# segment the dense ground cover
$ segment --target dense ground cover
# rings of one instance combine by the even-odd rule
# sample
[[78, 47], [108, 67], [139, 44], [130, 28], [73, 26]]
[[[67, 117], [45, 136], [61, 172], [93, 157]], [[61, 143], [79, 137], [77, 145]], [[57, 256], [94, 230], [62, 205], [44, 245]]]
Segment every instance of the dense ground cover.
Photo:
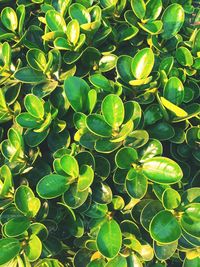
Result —
[[199, 98], [200, 92], [200, 4], [198, 0], [98, 0], [26, 0], [8, 1], [0, 0], [0, 217], [1, 232], [0, 247], [0, 266], [19, 267], [39, 266], [44, 267], [70, 266], [81, 267], [165, 267], [200, 267], [200, 262], [200, 161], [200, 130], [199, 126], [200, 112]]

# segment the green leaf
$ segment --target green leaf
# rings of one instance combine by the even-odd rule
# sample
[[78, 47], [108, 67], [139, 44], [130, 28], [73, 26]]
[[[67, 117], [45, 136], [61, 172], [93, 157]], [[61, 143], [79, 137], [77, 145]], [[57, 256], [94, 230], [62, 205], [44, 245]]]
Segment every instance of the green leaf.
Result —
[[108, 211], [108, 208], [106, 204], [102, 204], [96, 203], [95, 202], [90, 205], [89, 209], [88, 209], [83, 213], [87, 216], [91, 218], [101, 218], [105, 216]]
[[101, 178], [103, 180], [104, 180], [109, 176], [111, 167], [109, 162], [105, 157], [101, 156], [95, 156], [95, 174]]
[[88, 267], [104, 267], [105, 266], [105, 262], [104, 259], [94, 259], [96, 260], [92, 260], [87, 266]]
[[187, 106], [185, 106], [185, 110], [188, 114], [187, 116], [179, 117], [174, 118], [174, 119], [171, 121], [176, 123], [179, 122], [184, 121], [194, 117], [198, 115], [200, 111], [200, 105], [197, 103], [193, 103]]
[[88, 93], [88, 104], [89, 112], [91, 113], [93, 110], [96, 104], [97, 100], [97, 93], [95, 89], [91, 89]]
[[196, 257], [192, 259], [187, 259], [187, 257], [186, 257], [183, 264], [183, 267], [198, 267], [200, 263], [200, 258], [198, 257]]
[[147, 180], [147, 178], [142, 174], [137, 172], [135, 169], [131, 168], [128, 173], [126, 177], [126, 181], [125, 186], [128, 193], [132, 198], [139, 199], [143, 198], [146, 193], [148, 185]]
[[92, 183], [94, 178], [94, 172], [92, 168], [90, 166], [86, 165], [82, 165], [80, 169], [80, 173], [78, 179], [78, 189], [79, 191], [83, 191], [87, 189]]
[[25, 128], [31, 128], [29, 129], [36, 128], [42, 124], [40, 123], [42, 123], [40, 119], [38, 119], [27, 112], [24, 112], [20, 114], [16, 117], [16, 122], [21, 126]]
[[61, 195], [66, 191], [67, 191], [69, 187], [68, 183], [68, 179], [64, 176], [59, 175], [55, 174], [51, 174], [44, 176], [38, 183], [36, 189], [37, 192], [40, 197], [46, 199], [50, 199], [55, 198]]
[[42, 82], [46, 80], [46, 76], [40, 71], [37, 71], [29, 67], [24, 67], [18, 70], [14, 73], [14, 78], [22, 82], [27, 83], [38, 83]]
[[144, 114], [144, 121], [146, 125], [151, 125], [155, 123], [161, 119], [163, 118], [163, 114], [162, 113], [159, 105], [157, 104], [154, 104], [150, 105], [145, 109]]
[[104, 119], [102, 115], [94, 114], [92, 114], [88, 116], [86, 120], [86, 124], [88, 128], [92, 133], [97, 135], [99, 136], [106, 137], [110, 137], [112, 134], [112, 128]]
[[116, 66], [118, 56], [117, 58], [117, 56], [113, 54], [108, 54], [110, 55], [106, 55], [101, 58], [99, 62], [99, 70], [102, 72], [107, 72], [111, 70]]
[[190, 235], [194, 237], [200, 238], [200, 203], [192, 203], [188, 205], [183, 214], [181, 218], [181, 225], [184, 230]]
[[70, 42], [71, 43], [75, 46], [77, 43], [78, 42], [80, 33], [80, 29], [79, 24], [77, 20], [73, 20], [69, 22], [67, 26], [67, 30], [66, 31], [67, 37]]
[[6, 67], [10, 68], [11, 60], [11, 49], [10, 45], [6, 42], [4, 44], [3, 42], [2, 49], [2, 54], [5, 66], [8, 66]]
[[175, 190], [171, 188], [167, 188], [163, 193], [162, 196], [162, 200], [163, 206], [167, 209], [171, 210], [176, 208], [180, 205], [181, 201], [181, 198], [178, 192]]
[[130, 146], [134, 148], [138, 148], [141, 147], [148, 142], [149, 138], [148, 132], [144, 130], [137, 130], [133, 131], [129, 134], [128, 135], [126, 138], [126, 140], [122, 143], [126, 146]]
[[162, 70], [166, 71], [165, 72], [167, 76], [170, 72], [173, 66], [174, 62], [174, 57], [166, 57], [164, 58], [163, 58], [160, 64], [159, 68], [160, 72]]
[[147, 159], [144, 163], [142, 167], [142, 171], [145, 176], [150, 180], [157, 183], [164, 184], [173, 184], [178, 182], [182, 179], [183, 175], [182, 171], [179, 165], [174, 161], [168, 158], [164, 157], [155, 157], [151, 159]]
[[175, 105], [163, 97], [160, 97], [160, 99], [164, 107], [165, 107], [176, 115], [176, 117], [184, 117], [188, 115], [188, 113], [186, 111], [179, 107]]
[[200, 29], [198, 29], [195, 35], [195, 36], [192, 48], [193, 48], [193, 51], [196, 55], [200, 50], [200, 43], [199, 45], [200, 37]]
[[17, 12], [17, 16], [19, 20], [18, 28], [18, 32], [20, 36], [23, 34], [23, 29], [25, 17], [26, 14], [25, 7], [22, 3], [22, 5], [19, 5], [16, 10]]
[[0, 251], [1, 249], [0, 258], [0, 263], [1, 265], [5, 264], [14, 258], [18, 255], [21, 249], [20, 243], [19, 240], [18, 240], [14, 238], [2, 238], [0, 241]]
[[47, 63], [46, 58], [44, 52], [38, 49], [31, 49], [27, 52], [26, 59], [27, 57], [27, 61], [30, 66], [31, 67], [37, 71], [44, 71]]
[[128, 169], [130, 168], [132, 164], [136, 163], [138, 159], [138, 155], [136, 150], [134, 148], [128, 147], [124, 147], [117, 151], [115, 158], [115, 161], [117, 166], [122, 169]]
[[134, 78], [132, 74], [131, 68], [132, 62], [132, 58], [130, 56], [122, 55], [118, 58], [117, 63], [117, 71], [121, 79], [126, 83], [130, 82], [129, 81], [134, 79]]
[[30, 220], [29, 222], [28, 218], [24, 217], [20, 216], [22, 217], [17, 217], [10, 220], [4, 225], [4, 231], [8, 237], [14, 237], [18, 236], [22, 234], [28, 229], [30, 225]]
[[117, 255], [117, 256], [110, 260], [109, 260], [105, 266], [106, 267], [127, 267], [127, 263], [126, 258], [120, 255]]
[[65, 155], [61, 157], [60, 162], [61, 167], [65, 173], [73, 178], [74, 178], [78, 177], [79, 173], [79, 167], [77, 161], [73, 156], [69, 155]]
[[66, 32], [66, 28], [67, 29], [65, 21], [61, 14], [57, 12], [54, 10], [50, 10], [46, 12], [45, 18], [48, 28], [52, 31], [61, 31]]
[[136, 129], [138, 126], [140, 122], [142, 114], [141, 108], [138, 102], [134, 101], [127, 101], [129, 102], [125, 102], [124, 106], [125, 110], [125, 116], [124, 123], [125, 123], [132, 119], [134, 123], [134, 128]]
[[122, 236], [120, 228], [118, 224], [115, 220], [112, 219], [112, 220], [105, 222], [101, 227], [98, 233], [97, 238], [97, 246], [100, 253], [109, 258], [114, 258], [119, 252], [121, 248], [122, 242]]
[[184, 98], [184, 88], [182, 82], [176, 77], [171, 77], [167, 82], [164, 89], [163, 94], [164, 97], [171, 102], [176, 105], [180, 105], [182, 102]]
[[0, 181], [1, 185], [0, 194], [2, 198], [7, 196], [7, 194], [8, 196], [11, 190], [12, 192], [13, 184], [12, 174], [8, 166], [7, 165], [3, 165], [0, 169]]
[[79, 166], [86, 165], [87, 165], [93, 168], [94, 169], [95, 169], [96, 163], [96, 161], [94, 157], [91, 152], [85, 151], [78, 153], [75, 157], [79, 165]]
[[71, 185], [68, 191], [64, 193], [63, 198], [63, 200], [65, 204], [73, 209], [76, 209], [82, 205], [83, 205], [86, 200], [88, 196], [89, 191], [87, 189], [83, 191], [79, 191], [78, 189], [78, 185], [77, 183], [73, 183], [75, 184]]
[[144, 79], [134, 80], [129, 81], [129, 84], [136, 87], [137, 86], [145, 85], [150, 83], [152, 79], [152, 76], [149, 77]]
[[30, 237], [30, 241], [29, 241], [27, 246], [25, 248], [25, 253], [28, 258], [30, 262], [33, 262], [37, 260], [40, 256], [42, 252], [42, 244], [40, 240], [37, 236], [38, 235], [31, 235]]
[[42, 119], [44, 116], [44, 106], [42, 101], [36, 96], [32, 94], [28, 94], [28, 96], [27, 94], [24, 100], [24, 104], [26, 109], [33, 117]]
[[146, 204], [142, 210], [140, 214], [140, 222], [142, 225], [146, 230], [147, 231], [149, 231], [149, 227], [152, 220], [154, 216], [160, 212], [162, 209], [163, 211], [163, 207], [160, 201], [156, 200], [152, 200]]
[[186, 141], [188, 145], [192, 148], [195, 148], [198, 143], [199, 143], [200, 139], [200, 128], [196, 126], [197, 127], [192, 127], [187, 130], [186, 135]]
[[107, 92], [112, 92], [113, 90], [113, 89], [108, 79], [102, 75], [100, 74], [94, 74], [90, 76], [89, 79], [90, 81], [95, 87], [100, 88]]
[[[162, 16], [163, 27], [162, 38], [165, 39], [169, 39], [176, 35], [180, 30], [183, 25], [184, 19], [185, 19], [185, 15], [184, 10], [181, 5], [180, 5], [176, 3], [169, 5], [165, 10]], [[173, 20], [171, 19], [174, 18]]]
[[2, 23], [7, 29], [12, 31], [15, 32], [18, 26], [18, 21], [16, 13], [11, 7], [5, 7], [1, 12], [1, 21]]
[[98, 203], [101, 204], [107, 204], [111, 203], [112, 199], [112, 191], [110, 187], [106, 184], [101, 182], [95, 182], [97, 183], [93, 183], [92, 188], [93, 196], [93, 200]]
[[82, 5], [77, 3], [73, 3], [75, 4], [70, 5], [69, 10], [69, 14], [72, 19], [76, 19], [80, 24], [80, 25], [84, 24], [89, 23], [91, 22], [91, 18], [89, 13], [86, 8]]
[[147, 24], [138, 23], [139, 26], [145, 31], [151, 34], [152, 35], [158, 34], [162, 29], [163, 24], [162, 21], [158, 20], [156, 21], [152, 21], [145, 23]]
[[143, 19], [145, 15], [146, 9], [146, 5], [144, 1], [142, 0], [131, 0], [131, 5], [132, 9], [135, 14], [139, 19]]
[[163, 152], [163, 148], [161, 142], [159, 140], [153, 139], [151, 139], [140, 149], [138, 155], [139, 153], [140, 162], [144, 162], [146, 160], [150, 158], [152, 158], [156, 156], [161, 156]]
[[35, 197], [33, 192], [28, 186], [22, 185], [19, 187], [18, 187], [15, 193], [14, 199], [16, 207], [26, 216], [30, 217], [34, 217], [38, 212], [41, 204], [39, 199]]
[[160, 121], [162, 122], [158, 122], [150, 127], [148, 130], [148, 132], [151, 138], [155, 138], [161, 141], [168, 140], [172, 138], [175, 134], [174, 128], [168, 123], [164, 122]]
[[154, 65], [154, 56], [153, 51], [149, 48], [144, 48], [137, 53], [132, 60], [132, 62], [131, 69], [133, 74], [136, 79], [143, 79], [148, 77], [151, 72]]
[[146, 8], [145, 19], [152, 20], [153, 20], [157, 19], [160, 14], [162, 10], [162, 1], [160, 0], [149, 0], [146, 5]]
[[132, 120], [128, 121], [125, 125], [124, 123], [120, 130], [118, 134], [113, 137], [110, 141], [114, 143], [124, 141], [128, 135], [132, 132], [133, 128], [134, 125]]
[[128, 25], [121, 25], [118, 30], [119, 30], [118, 42], [123, 42], [129, 40], [130, 40], [135, 36], [136, 36], [139, 31], [139, 29], [137, 27], [133, 26], [129, 27]]
[[157, 258], [162, 261], [171, 258], [174, 254], [177, 248], [178, 242], [176, 241], [174, 242], [169, 244], [161, 245], [155, 242], [154, 243], [154, 250]]
[[176, 51], [176, 58], [179, 63], [183, 66], [189, 66], [193, 65], [193, 58], [191, 52], [185, 47], [179, 47]]
[[156, 215], [155, 215], [151, 222], [150, 227], [150, 234], [153, 239], [158, 242], [162, 244], [165, 244], [172, 243], [180, 238], [181, 234], [181, 229], [179, 223], [170, 211], [161, 211]]
[[65, 80], [64, 85], [65, 93], [73, 109], [77, 112], [83, 112], [88, 111], [88, 93], [90, 89], [88, 85], [83, 79], [76, 77], [70, 77]]
[[124, 117], [124, 106], [122, 101], [121, 98], [116, 95], [112, 94], [108, 94], [104, 99], [101, 106], [102, 113], [106, 122], [113, 128], [117, 128], [116, 129], [123, 123]]

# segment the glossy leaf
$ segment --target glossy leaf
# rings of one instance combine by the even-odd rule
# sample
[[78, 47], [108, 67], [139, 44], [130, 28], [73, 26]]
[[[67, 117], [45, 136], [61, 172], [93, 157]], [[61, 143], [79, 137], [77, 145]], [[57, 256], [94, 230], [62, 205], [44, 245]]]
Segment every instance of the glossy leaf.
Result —
[[133, 148], [129, 147], [126, 147], [122, 148], [117, 152], [115, 157], [115, 161], [118, 167], [122, 169], [128, 169], [130, 168], [132, 164], [136, 163], [138, 159], [138, 155], [136, 150]]
[[65, 156], [61, 157], [60, 162], [61, 167], [66, 174], [74, 178], [76, 178], [78, 176], [79, 172], [79, 168], [78, 164], [76, 160], [73, 156], [67, 155], [63, 155]]
[[166, 84], [164, 89], [163, 96], [168, 100], [176, 105], [180, 105], [182, 102], [184, 98], [184, 88], [182, 82], [176, 77], [171, 77]]
[[88, 85], [83, 79], [76, 77], [70, 77], [65, 80], [64, 85], [66, 95], [73, 109], [77, 112], [83, 112], [88, 110], [87, 105], [88, 101], [87, 97], [90, 89]]
[[148, 186], [146, 177], [143, 175], [139, 173], [137, 173], [137, 171], [133, 169], [130, 169], [126, 177], [126, 184], [125, 182], [126, 189], [129, 195], [134, 198], [139, 199], [143, 197], [146, 193], [147, 189]]
[[48, 26], [51, 31], [64, 31], [65, 33], [66, 29], [66, 26], [65, 21], [61, 14], [57, 12], [54, 10], [50, 10], [46, 13], [45, 18], [46, 22]]
[[173, 243], [168, 244], [164, 245], [161, 245], [155, 242], [154, 244], [154, 248], [156, 256], [159, 260], [166, 260], [173, 256], [173, 255], [175, 252], [177, 248], [178, 243], [176, 241]]
[[26, 108], [26, 109], [33, 117], [40, 118], [40, 119], [43, 118], [44, 114], [44, 107], [42, 101], [37, 97], [34, 95], [30, 94], [26, 96], [24, 100], [24, 104]]
[[9, 30], [14, 31], [12, 32], [16, 31], [16, 30], [18, 26], [18, 21], [16, 13], [11, 7], [5, 7], [1, 12], [1, 21], [4, 26]]
[[105, 222], [101, 227], [98, 233], [97, 240], [97, 245], [98, 249], [105, 257], [112, 258], [116, 256], [120, 250], [122, 242], [122, 236], [120, 228], [118, 224], [115, 220], [112, 220]]
[[25, 249], [25, 253], [28, 258], [30, 262], [33, 262], [37, 260], [40, 256], [42, 252], [42, 244], [40, 240], [37, 236], [38, 235], [31, 235], [30, 240], [27, 247]]
[[182, 171], [179, 165], [174, 161], [168, 158], [162, 157], [154, 157], [154, 158], [146, 160], [143, 165], [142, 171], [145, 176], [152, 181], [157, 183], [166, 184], [171, 184], [176, 183], [182, 179], [183, 175]]
[[78, 41], [80, 33], [80, 29], [79, 24], [77, 20], [72, 20], [67, 26], [66, 32], [68, 39], [70, 42], [71, 43], [75, 46]]
[[128, 56], [123, 55], [119, 57], [117, 61], [117, 70], [122, 80], [127, 83], [134, 78], [132, 74], [131, 68], [132, 58], [129, 56]]
[[80, 174], [78, 180], [78, 189], [79, 191], [83, 191], [87, 189], [92, 183], [93, 182], [94, 174], [93, 170], [90, 166], [86, 165], [82, 165], [80, 169]]
[[37, 185], [37, 191], [38, 195], [42, 198], [48, 199], [55, 198], [63, 194], [69, 187], [67, 178], [63, 176], [55, 174], [49, 174], [51, 175], [47, 175], [42, 178]]
[[167, 211], [161, 211], [156, 215], [155, 215], [151, 222], [150, 227], [150, 233], [153, 239], [158, 242], [164, 244], [172, 243], [177, 240], [180, 236], [181, 234], [181, 230], [180, 226], [178, 222], [171, 212]]
[[143, 19], [145, 15], [146, 10], [146, 6], [144, 1], [142, 0], [137, 1], [135, 0], [131, 0], [131, 5], [132, 9], [135, 14], [139, 19]]
[[7, 263], [15, 257], [17, 256], [21, 249], [19, 240], [18, 240], [14, 238], [5, 238], [0, 240], [0, 247], [1, 251], [0, 256], [0, 264], [2, 265]]
[[46, 80], [46, 76], [42, 73], [43, 72], [37, 71], [29, 67], [24, 67], [15, 72], [14, 77], [18, 80], [25, 83], [37, 83], [42, 82]]
[[10, 237], [14, 237], [18, 236], [22, 234], [28, 229], [30, 225], [30, 221], [25, 217], [17, 217], [8, 221], [4, 226], [4, 230], [7, 236]]
[[176, 58], [179, 63], [184, 66], [189, 66], [193, 65], [193, 59], [192, 55], [189, 50], [185, 47], [179, 47], [176, 51]]
[[149, 0], [146, 5], [146, 9], [145, 18], [148, 19], [153, 20], [157, 19], [160, 14], [162, 10], [162, 1], [160, 0]]
[[124, 257], [120, 255], [119, 255], [115, 257], [108, 262], [105, 266], [106, 267], [127, 267], [127, 262], [125, 258], [126, 257]]
[[[181, 28], [183, 24], [185, 16], [184, 10], [180, 4], [175, 3], [173, 4], [172, 4], [166, 8], [162, 16], [163, 26], [163, 30], [162, 37], [165, 39], [169, 39], [177, 34]], [[173, 20], [171, 19], [174, 18]]]
[[36, 70], [39, 71], [44, 71], [45, 68], [47, 63], [46, 60], [45, 54], [40, 50], [38, 49], [33, 49], [29, 50], [26, 56], [27, 58], [27, 60], [30, 66], [31, 67]]
[[163, 204], [166, 209], [173, 209], [177, 208], [180, 204], [181, 202], [181, 198], [179, 194], [176, 190], [169, 188], [168, 188], [163, 192], [162, 199]]
[[34, 196], [34, 194], [30, 188], [24, 185], [18, 187], [15, 193], [15, 199], [14, 197], [16, 207], [23, 213], [27, 216], [33, 217], [36, 215], [40, 208], [40, 200]]
[[132, 61], [131, 68], [133, 74], [136, 79], [143, 79], [147, 77], [148, 77], [151, 72], [154, 65], [154, 55], [151, 49], [149, 48], [145, 48], [141, 50], [134, 56], [134, 57]]
[[81, 206], [86, 200], [88, 196], [88, 187], [87, 189], [83, 191], [79, 191], [78, 188], [78, 184], [73, 184], [68, 191], [64, 193], [63, 198], [65, 204], [73, 209], [75, 209]]
[[93, 133], [99, 136], [106, 137], [110, 137], [112, 134], [112, 127], [105, 121], [103, 116], [96, 114], [92, 114], [88, 116], [86, 120], [86, 124], [89, 130]]
[[102, 109], [102, 113], [106, 122], [112, 127], [114, 128], [118, 128], [123, 122], [124, 118], [124, 108], [122, 100], [117, 95], [113, 95], [111, 94], [104, 98], [101, 108]]
[[198, 203], [195, 203], [188, 205], [181, 219], [181, 225], [184, 230], [189, 234], [195, 237], [200, 237], [199, 224], [200, 208], [200, 204]]

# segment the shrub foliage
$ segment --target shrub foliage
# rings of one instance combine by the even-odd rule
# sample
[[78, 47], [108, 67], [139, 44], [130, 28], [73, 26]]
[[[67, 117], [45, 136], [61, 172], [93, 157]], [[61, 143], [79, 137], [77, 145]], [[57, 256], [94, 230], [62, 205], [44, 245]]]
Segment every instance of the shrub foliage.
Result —
[[199, 186], [200, 172], [200, 130], [199, 126], [200, 110], [199, 100], [200, 90], [200, 8], [198, 0], [30, 0], [6, 1], [0, 0], [0, 220], [1, 228], [0, 251], [0, 265], [12, 267], [57, 267], [61, 266], [90, 267], [157, 267], [200, 266], [200, 190]]

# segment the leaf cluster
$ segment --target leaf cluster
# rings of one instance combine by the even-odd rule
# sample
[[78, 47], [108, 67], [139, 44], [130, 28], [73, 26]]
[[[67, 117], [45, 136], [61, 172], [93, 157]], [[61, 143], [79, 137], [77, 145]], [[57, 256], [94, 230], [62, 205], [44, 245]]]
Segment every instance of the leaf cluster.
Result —
[[0, 0], [0, 226], [1, 230], [0, 249], [0, 267], [131, 267], [200, 266], [200, 125], [200, 85], [200, 8], [198, 0], [28, 0], [8, 1]]

